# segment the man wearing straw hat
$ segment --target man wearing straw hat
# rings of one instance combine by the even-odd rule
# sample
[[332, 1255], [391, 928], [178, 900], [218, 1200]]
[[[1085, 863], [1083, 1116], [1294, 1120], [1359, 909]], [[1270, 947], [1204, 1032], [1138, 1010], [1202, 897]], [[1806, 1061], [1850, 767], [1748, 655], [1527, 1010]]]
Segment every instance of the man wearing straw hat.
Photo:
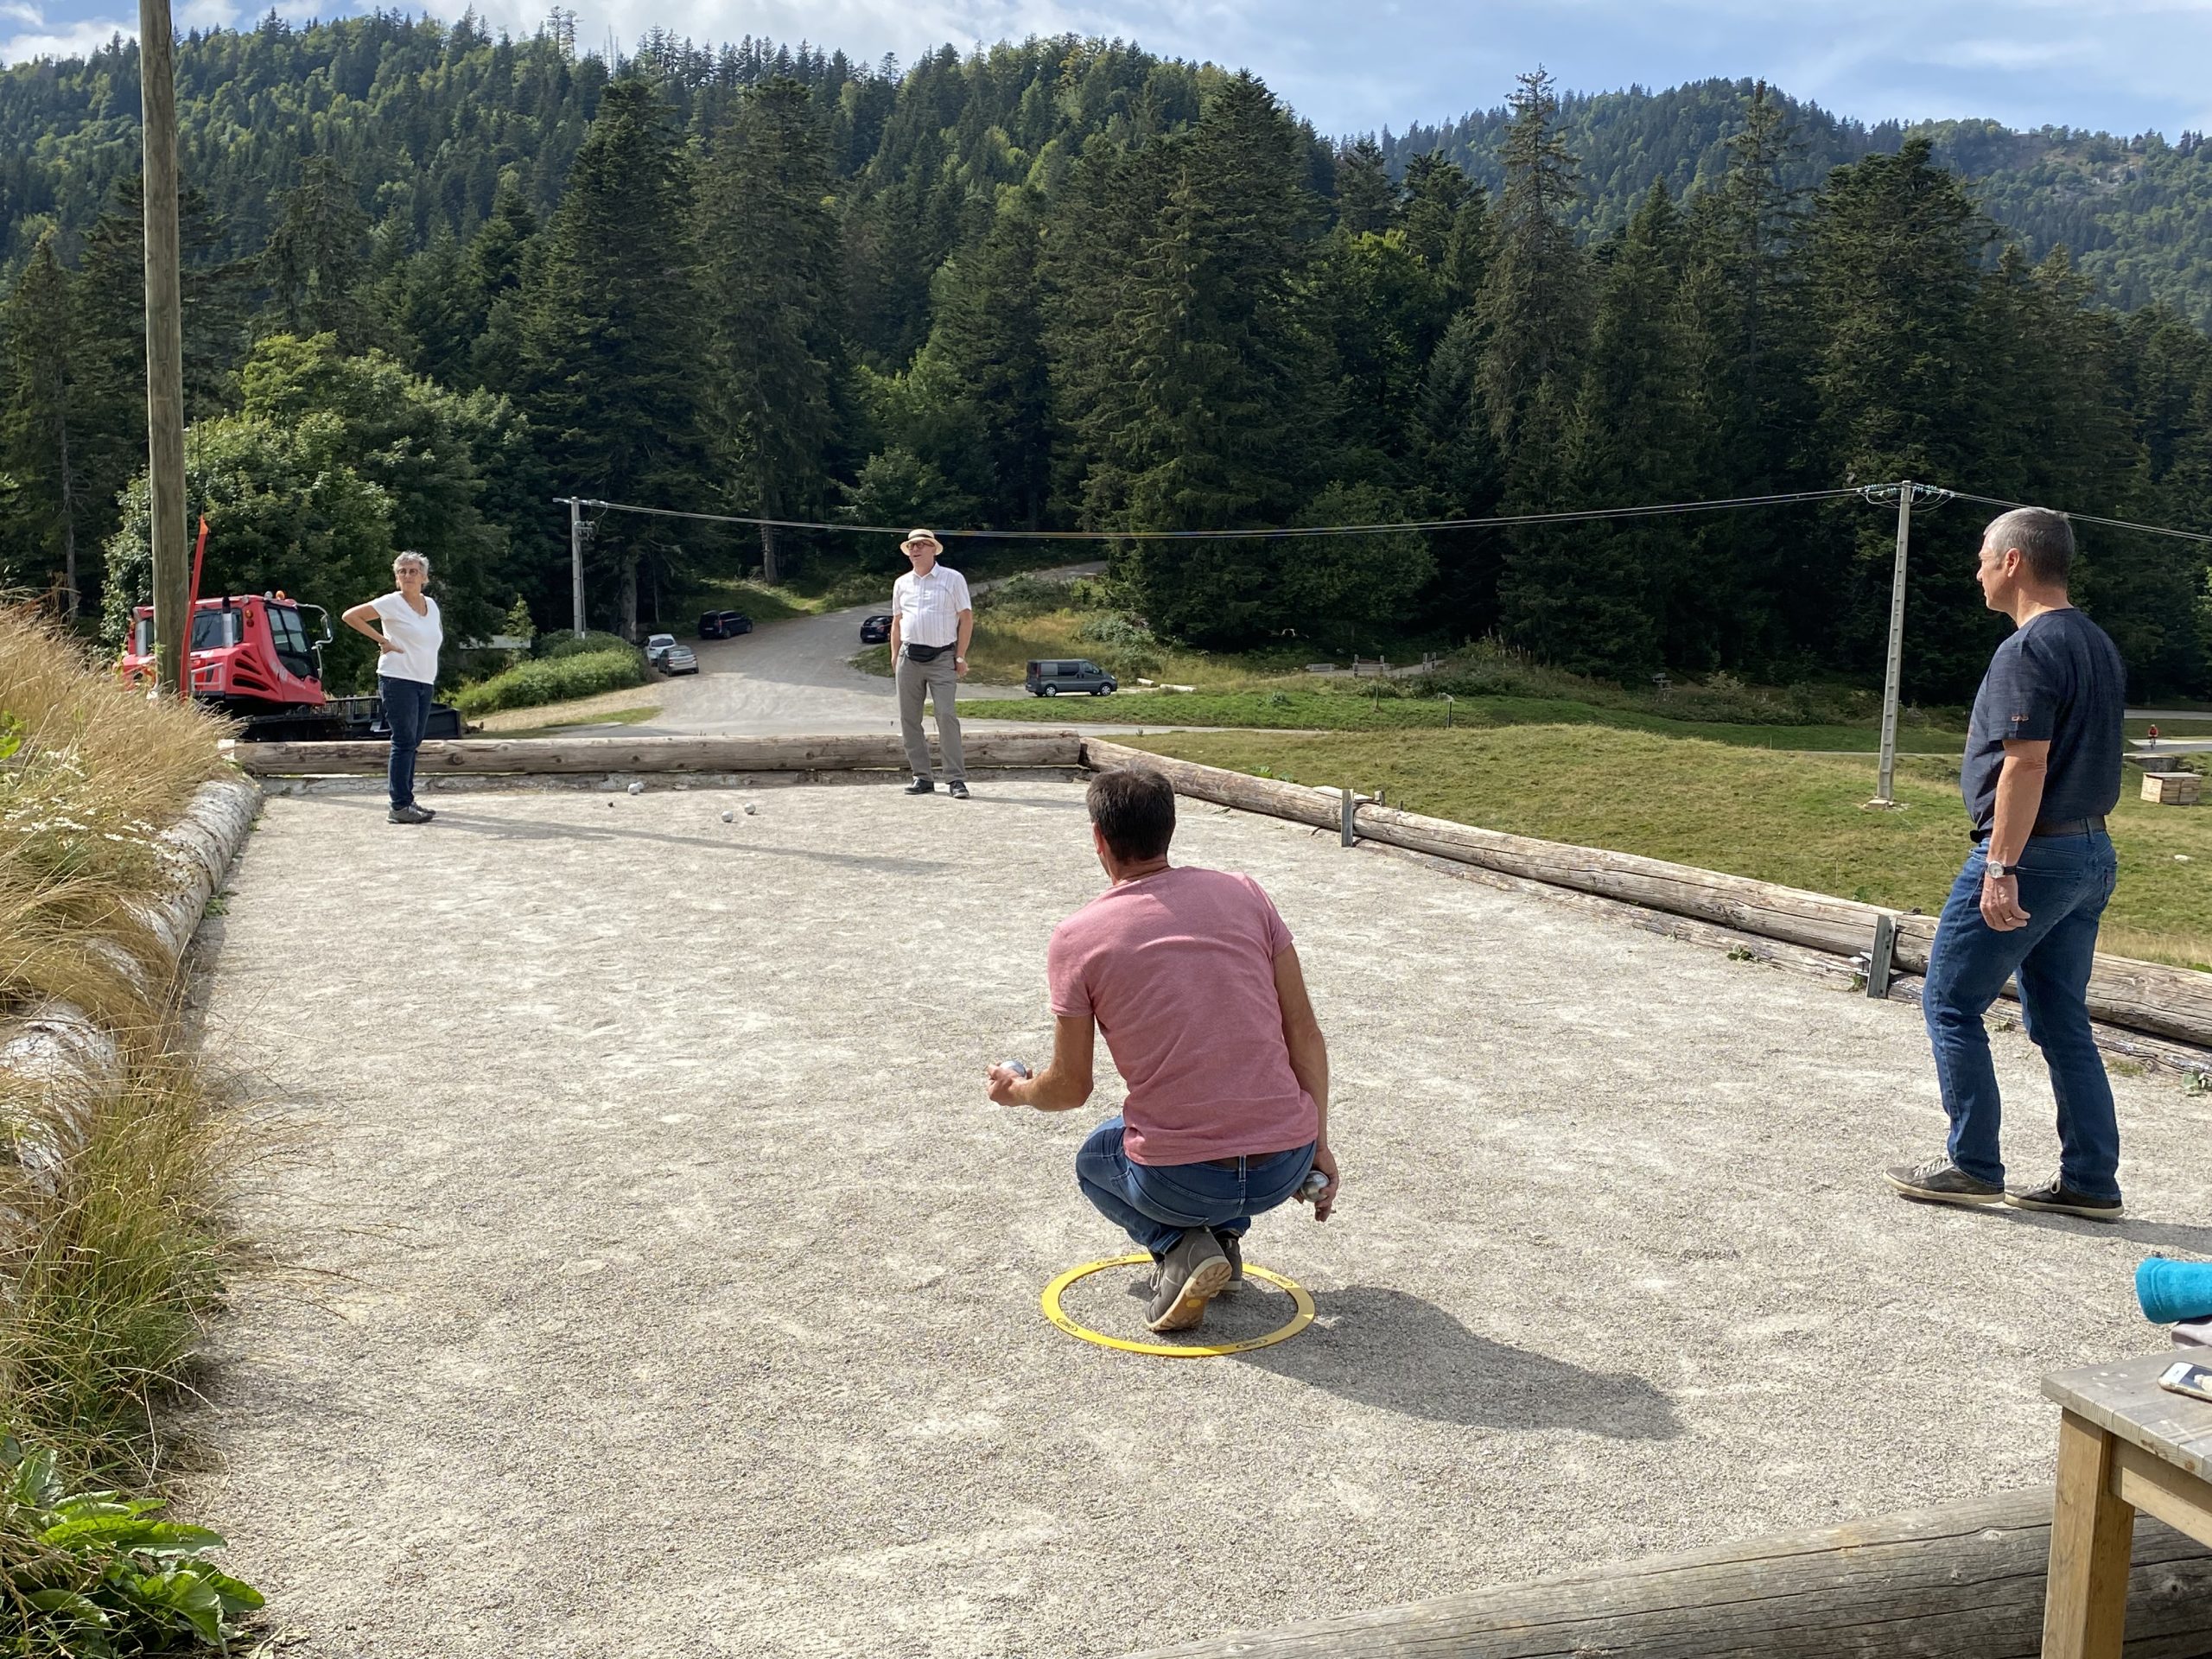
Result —
[[954, 706], [958, 680], [965, 675], [974, 622], [972, 602], [965, 579], [958, 571], [939, 563], [943, 547], [931, 530], [917, 528], [901, 543], [912, 568], [894, 582], [888, 644], [894, 672], [902, 739], [913, 779], [905, 791], [913, 796], [932, 793], [936, 785], [922, 714], [925, 691], [934, 706], [950, 796], [957, 799], [968, 799], [959, 721]]

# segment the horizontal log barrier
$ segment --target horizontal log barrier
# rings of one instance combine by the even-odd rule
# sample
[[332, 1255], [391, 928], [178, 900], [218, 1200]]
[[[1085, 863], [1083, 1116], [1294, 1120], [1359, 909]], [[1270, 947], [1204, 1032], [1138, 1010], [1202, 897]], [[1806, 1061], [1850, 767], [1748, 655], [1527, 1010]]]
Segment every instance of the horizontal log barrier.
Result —
[[[2025, 1492], [1762, 1539], [1320, 1620], [1274, 1632], [1231, 1636], [1145, 1652], [1143, 1659], [1570, 1659], [1601, 1654], [1675, 1659], [2029, 1659], [2040, 1653], [2051, 1504], [2049, 1492]], [[2124, 1649], [2127, 1659], [2212, 1659], [2212, 1550], [2143, 1515], [2136, 1521]]]
[[[868, 770], [903, 771], [906, 763], [900, 740], [888, 733], [810, 736], [690, 736], [435, 740], [423, 743], [417, 757], [418, 775], [677, 773]], [[262, 776], [377, 774], [386, 768], [390, 746], [379, 740], [323, 742], [234, 743], [229, 755], [247, 772]], [[1081, 739], [1075, 734], [970, 732], [963, 745], [966, 764], [979, 768], [1078, 767], [1082, 763]]]
[[[1869, 949], [1878, 919], [1888, 915], [1897, 925], [1894, 965], [1901, 972], [1924, 974], [1936, 919], [1638, 855], [1505, 834], [1361, 801], [1353, 823], [1358, 837], [1573, 890], [1636, 904], [1839, 956], [1856, 955]], [[2212, 975], [2101, 954], [2096, 957], [2088, 995], [2088, 1011], [2094, 1020], [2202, 1047], [2212, 1047]], [[1157, 767], [1186, 796], [1330, 830], [1341, 822], [1341, 793], [1162, 757], [1122, 745], [1090, 738], [1083, 745], [1086, 765], [1094, 769], [1137, 763]]]

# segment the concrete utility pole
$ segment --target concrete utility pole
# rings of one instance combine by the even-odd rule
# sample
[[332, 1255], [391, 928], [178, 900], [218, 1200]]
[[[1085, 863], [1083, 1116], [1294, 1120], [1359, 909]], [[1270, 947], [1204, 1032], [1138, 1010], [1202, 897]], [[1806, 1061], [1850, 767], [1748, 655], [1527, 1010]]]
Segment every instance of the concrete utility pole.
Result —
[[189, 607], [186, 545], [181, 356], [178, 151], [174, 71], [174, 37], [169, 0], [140, 0], [145, 297], [150, 533], [158, 687], [167, 696], [188, 696]]
[[1893, 585], [1889, 631], [1877, 795], [1867, 805], [1894, 808], [1893, 784], [1901, 686], [1901, 669], [1906, 595], [1910, 512], [1916, 486], [1908, 479], [1898, 486], [1899, 493]]

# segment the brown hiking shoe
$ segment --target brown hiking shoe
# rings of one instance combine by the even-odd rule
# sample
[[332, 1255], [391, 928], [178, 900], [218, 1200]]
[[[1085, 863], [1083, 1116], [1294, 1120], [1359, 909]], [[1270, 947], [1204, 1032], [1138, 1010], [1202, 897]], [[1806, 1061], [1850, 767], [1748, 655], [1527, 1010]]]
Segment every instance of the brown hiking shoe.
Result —
[[1154, 1267], [1154, 1292], [1147, 1311], [1147, 1328], [1156, 1333], [1192, 1329], [1202, 1322], [1207, 1300], [1227, 1287], [1230, 1272], [1229, 1261], [1208, 1229], [1188, 1230]]
[[1233, 1289], [1239, 1287], [1244, 1283], [1244, 1269], [1241, 1249], [1241, 1240], [1238, 1236], [1217, 1230], [1212, 1235], [1230, 1264], [1230, 1273], [1225, 1288]]

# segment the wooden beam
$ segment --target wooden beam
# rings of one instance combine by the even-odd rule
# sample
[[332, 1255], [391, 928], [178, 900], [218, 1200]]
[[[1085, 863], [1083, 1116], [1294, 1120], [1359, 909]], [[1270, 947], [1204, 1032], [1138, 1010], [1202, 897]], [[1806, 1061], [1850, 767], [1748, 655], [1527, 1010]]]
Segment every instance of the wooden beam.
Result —
[[[1630, 1655], [1669, 1659], [2035, 1659], [2041, 1644], [2051, 1512], [2050, 1494], [2037, 1491], [1756, 1540], [1331, 1618], [1267, 1633], [1233, 1635], [1148, 1652], [1137, 1659], [1571, 1659], [1577, 1655]], [[2145, 1517], [2137, 1527], [2128, 1589], [2126, 1659], [2198, 1659], [2212, 1650], [2212, 1550]]]
[[[899, 738], [886, 734], [814, 736], [474, 739], [425, 741], [418, 753], [418, 775], [674, 773], [868, 770], [903, 771], [906, 762]], [[377, 774], [385, 770], [390, 748], [384, 741], [237, 743], [229, 747], [229, 754], [245, 772], [262, 776]], [[1077, 767], [1081, 765], [1081, 741], [1076, 734], [969, 733], [963, 747], [971, 768]]]
[[164, 696], [186, 696], [191, 620], [186, 524], [179, 210], [178, 134], [173, 67], [174, 33], [169, 0], [139, 0], [142, 94], [143, 273], [149, 445], [149, 540], [158, 685]]
[[[1510, 835], [1366, 803], [1357, 806], [1354, 829], [1359, 837], [1572, 890], [1613, 899], [1840, 956], [1853, 956], [1871, 947], [1877, 918], [1891, 914], [1896, 925], [1894, 966], [1898, 971], [1924, 976], [1936, 918], [1884, 911], [1876, 906], [1643, 856]], [[2088, 993], [2088, 1012], [2098, 1020], [2201, 1047], [2212, 1046], [2212, 975], [2100, 954]], [[1085, 764], [1095, 769], [1140, 763], [1166, 772], [1179, 794], [1328, 829], [1338, 828], [1339, 793], [1162, 757], [1096, 738], [1084, 741]]]

